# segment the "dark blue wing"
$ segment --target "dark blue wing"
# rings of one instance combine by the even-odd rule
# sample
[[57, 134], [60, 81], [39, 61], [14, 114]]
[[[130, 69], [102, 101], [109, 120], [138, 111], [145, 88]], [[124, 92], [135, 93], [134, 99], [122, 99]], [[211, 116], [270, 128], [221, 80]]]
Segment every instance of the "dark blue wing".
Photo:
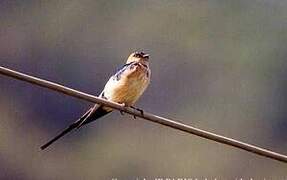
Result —
[[119, 68], [118, 67], [117, 71], [113, 77], [114, 78], [116, 79], [114, 80], [118, 80], [116, 81], [120, 80], [121, 76], [126, 69], [132, 64], [134, 63], [132, 61], [131, 63], [125, 64]]

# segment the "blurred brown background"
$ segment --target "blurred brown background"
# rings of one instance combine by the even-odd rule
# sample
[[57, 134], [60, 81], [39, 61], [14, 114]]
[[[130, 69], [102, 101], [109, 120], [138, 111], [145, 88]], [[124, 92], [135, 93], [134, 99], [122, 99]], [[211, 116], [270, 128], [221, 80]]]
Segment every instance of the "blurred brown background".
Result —
[[[137, 105], [149, 112], [175, 119], [194, 126], [287, 154], [287, 108], [287, 79], [286, 47], [287, 43], [287, 1], [279, 0], [241, 0], [237, 1], [223, 0], [219, 1], [185, 0], [170, 1], [166, 0], [122, 0], [62, 0], [58, 1], [26, 0], [0, 0], [0, 65], [56, 82], [96, 95], [100, 93], [105, 83], [119, 65], [124, 63], [129, 53], [135, 50], [143, 50], [151, 54], [152, 83]], [[67, 136], [43, 153], [38, 147], [80, 116], [92, 104], [5, 77], [0, 75], [0, 179], [110, 179], [114, 177], [124, 179], [167, 177], [216, 178], [220, 179], [251, 178], [283, 179], [287, 177], [287, 165], [273, 160], [268, 159], [139, 119], [133, 120], [129, 115], [121, 116], [117, 111], [82, 129]]]

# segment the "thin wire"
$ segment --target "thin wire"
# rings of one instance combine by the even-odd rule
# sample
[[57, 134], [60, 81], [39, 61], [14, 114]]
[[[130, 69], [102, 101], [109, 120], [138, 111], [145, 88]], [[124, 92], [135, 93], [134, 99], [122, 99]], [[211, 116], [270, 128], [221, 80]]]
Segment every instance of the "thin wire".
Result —
[[224, 144], [232, 146], [252, 153], [266, 157], [283, 162], [287, 163], [287, 156], [262, 148], [246, 143], [230, 138], [203, 130], [175, 121], [155, 115], [150, 113], [144, 112], [144, 114], [132, 108], [125, 107], [117, 103], [111, 102], [104, 99], [72, 89], [59, 84], [31, 76], [0, 66], [0, 74], [4, 75], [36, 85], [52, 90], [71, 96], [94, 103], [102, 104], [109, 107], [125, 112], [134, 116], [140, 117], [146, 120], [151, 121], [155, 123], [161, 124], [172, 128], [192, 134], [211, 140]]

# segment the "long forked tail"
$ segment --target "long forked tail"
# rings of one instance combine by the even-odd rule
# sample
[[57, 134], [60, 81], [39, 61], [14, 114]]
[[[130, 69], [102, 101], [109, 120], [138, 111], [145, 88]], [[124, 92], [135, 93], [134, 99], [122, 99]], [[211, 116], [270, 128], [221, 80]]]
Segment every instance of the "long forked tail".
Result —
[[79, 119], [70, 125], [60, 133], [52, 139], [45, 144], [41, 146], [41, 150], [43, 150], [45, 149], [53, 143], [65, 135], [73, 130], [91, 122], [107, 114], [112, 111], [107, 111], [101, 106], [97, 106], [96, 104], [96, 106], [90, 109]]
[[78, 125], [80, 122], [81, 121], [76, 121], [76, 122], [72, 124], [64, 130], [59, 134], [45, 144], [41, 146], [41, 150], [44, 150], [45, 149], [53, 143], [59, 139], [63, 136], [65, 135], [74, 129], [78, 127]]

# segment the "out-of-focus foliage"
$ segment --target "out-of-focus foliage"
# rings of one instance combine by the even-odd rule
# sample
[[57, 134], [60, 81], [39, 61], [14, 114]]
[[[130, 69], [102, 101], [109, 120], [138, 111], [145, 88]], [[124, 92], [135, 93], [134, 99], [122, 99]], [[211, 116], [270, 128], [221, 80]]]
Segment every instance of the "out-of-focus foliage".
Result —
[[[198, 0], [179, 0], [175, 1], [161, 0], [122, 0], [63, 0], [59, 1], [25, 0], [0, 0], [0, 65], [8, 67], [69, 86], [96, 95], [100, 92], [106, 81], [119, 65], [123, 64], [129, 53], [135, 50], [144, 50], [151, 54], [152, 83], [137, 105], [148, 111], [208, 130], [281, 152], [287, 153], [287, 111], [286, 107], [287, 97], [287, 53], [287, 1], [271, 0], [206, 1]], [[40, 152], [39, 146], [81, 115], [90, 104], [82, 101], [1, 76], [0, 81], [0, 179], [110, 179], [114, 177], [121, 179], [129, 179], [155, 177], [240, 178], [287, 178], [287, 168], [285, 164], [261, 157], [142, 120], [133, 120], [129, 115], [123, 116], [116, 112], [64, 138], [44, 152]]]

